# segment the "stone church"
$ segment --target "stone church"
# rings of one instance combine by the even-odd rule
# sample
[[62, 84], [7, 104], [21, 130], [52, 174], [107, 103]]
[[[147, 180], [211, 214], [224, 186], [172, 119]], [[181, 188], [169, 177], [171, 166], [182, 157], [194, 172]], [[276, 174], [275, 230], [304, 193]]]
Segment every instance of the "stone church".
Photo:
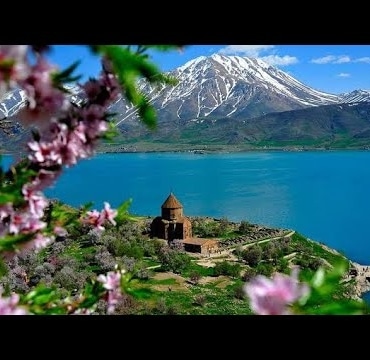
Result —
[[187, 217], [183, 215], [183, 206], [174, 195], [172, 192], [170, 194], [164, 202], [161, 207], [161, 216], [156, 217], [151, 224], [151, 236], [171, 241], [175, 239], [179, 239], [184, 240], [192, 238], [192, 228], [191, 221]]

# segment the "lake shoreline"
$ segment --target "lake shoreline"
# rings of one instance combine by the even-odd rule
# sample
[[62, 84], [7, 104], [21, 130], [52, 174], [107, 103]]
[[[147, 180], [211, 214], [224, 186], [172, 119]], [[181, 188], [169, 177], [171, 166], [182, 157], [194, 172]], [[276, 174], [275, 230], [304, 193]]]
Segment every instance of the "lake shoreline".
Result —
[[[228, 149], [206, 149], [208, 150], [200, 149], [168, 149], [146, 150], [141, 149], [135, 150], [112, 150], [104, 149], [106, 150], [98, 149], [94, 155], [115, 154], [186, 154], [198, 154], [202, 155], [221, 154], [231, 154], [254, 153], [258, 153], [271, 152], [275, 153], [286, 152], [290, 152], [294, 153], [301, 152], [347, 152], [365, 152], [370, 151], [370, 149], [358, 148], [337, 148], [333, 149], [317, 148], [292, 149], [288, 148], [255, 148], [251, 149], [236, 149], [232, 150]], [[17, 155], [19, 156], [23, 152], [0, 151], [0, 156], [3, 155], [10, 156]], [[26, 157], [27, 155], [25, 152], [24, 154]]]
[[362, 299], [365, 293], [369, 292], [370, 290], [370, 266], [368, 265], [362, 265], [357, 263], [350, 260], [351, 265], [354, 270], [355, 268], [356, 274], [354, 275], [347, 275], [344, 281], [348, 281], [354, 278], [355, 280], [354, 292], [353, 297], [358, 300]]
[[263, 149], [258, 148], [254, 149], [250, 149], [230, 150], [226, 149], [214, 150], [194, 150], [190, 149], [184, 150], [145, 150], [129, 150], [125, 151], [109, 150], [101, 150], [97, 151], [97, 154], [143, 154], [152, 153], [156, 154], [167, 153], [176, 153], [185, 154], [189, 153], [206, 155], [209, 154], [229, 154], [250, 153], [273, 152], [332, 152], [341, 152], [343, 151], [354, 152], [362, 151], [366, 152], [370, 150], [370, 149], [356, 148], [348, 148], [326, 149], [319, 148], [301, 149], [271, 148]]

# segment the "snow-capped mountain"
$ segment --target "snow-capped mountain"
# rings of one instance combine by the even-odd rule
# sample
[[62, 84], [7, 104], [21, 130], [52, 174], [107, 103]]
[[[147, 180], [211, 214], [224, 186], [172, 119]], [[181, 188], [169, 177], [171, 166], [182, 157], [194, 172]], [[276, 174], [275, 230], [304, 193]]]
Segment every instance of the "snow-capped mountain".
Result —
[[[345, 94], [335, 95], [316, 90], [304, 84], [285, 72], [258, 59], [236, 56], [228, 56], [216, 54], [208, 57], [202, 56], [196, 58], [177, 68], [168, 74], [179, 80], [176, 86], [153, 86], [144, 81], [139, 82], [140, 89], [146, 94], [157, 111], [159, 122], [177, 121], [181, 123], [200, 120], [207, 118], [233, 118], [246, 119], [271, 113], [317, 106], [351, 102], [370, 101], [370, 91], [364, 90], [358, 90]], [[26, 97], [24, 91], [14, 90], [7, 95], [0, 103], [0, 119], [12, 116], [26, 103]], [[122, 97], [109, 110], [118, 114], [117, 123], [122, 125], [129, 120], [137, 120], [136, 109]], [[65, 87], [71, 91], [70, 101], [81, 105], [83, 98], [81, 88], [73, 84], [69, 84]]]
[[369, 102], [370, 100], [370, 90], [362, 90], [358, 89], [351, 92], [342, 94], [341, 96], [342, 100], [341, 102], [344, 103], [352, 103], [365, 102]]
[[[144, 81], [140, 84], [142, 91], [147, 94], [157, 111], [159, 119], [170, 121], [194, 121], [200, 118], [211, 117], [217, 118], [224, 117], [238, 117], [251, 118], [273, 112], [292, 110], [314, 106], [334, 104], [341, 102], [341, 97], [316, 90], [302, 83], [286, 73], [258, 59], [236, 56], [227, 56], [216, 54], [208, 57], [201, 56], [188, 62], [168, 74], [178, 79], [178, 85], [171, 86], [154, 87]], [[123, 101], [115, 106], [115, 110], [121, 114], [120, 123], [130, 118], [135, 110]]]
[[[27, 102], [27, 98], [26, 94], [23, 90], [15, 89], [6, 94], [6, 96], [2, 99], [0, 99], [0, 120], [11, 117], [17, 113], [22, 107], [26, 106]], [[74, 84], [67, 84], [63, 86], [70, 92], [69, 100], [77, 105], [79, 105], [84, 101], [83, 94], [83, 90], [78, 86]]]
[[[353, 105], [370, 103], [370, 90], [358, 90], [345, 94], [335, 95], [316, 90], [304, 84], [285, 72], [258, 59], [243, 57], [214, 54], [208, 57], [202, 56], [194, 59], [167, 74], [178, 79], [177, 85], [160, 85], [154, 86], [144, 81], [139, 81], [138, 85], [142, 92], [146, 94], [149, 100], [156, 110], [158, 119], [158, 131], [155, 136], [162, 139], [171, 136], [178, 136], [187, 127], [192, 129], [188, 136], [195, 139], [199, 133], [197, 126], [205, 121], [213, 123], [217, 121], [231, 130], [233, 122], [243, 123], [251, 118], [257, 120], [268, 114], [281, 113], [288, 111], [307, 109], [304, 116], [308, 119], [308, 114], [310, 110], [338, 104], [339, 108], [335, 111], [341, 111], [341, 104], [349, 103]], [[116, 122], [124, 137], [138, 139], [146, 136], [149, 142], [152, 136], [138, 119], [136, 107], [126, 101], [124, 97], [120, 97], [107, 111], [116, 114]], [[23, 91], [15, 90], [7, 95], [0, 103], [0, 120], [12, 116], [12, 121], [16, 121], [16, 114], [19, 109], [26, 104], [26, 97]], [[78, 106], [84, 102], [83, 90], [75, 84], [68, 84], [67, 89], [71, 91], [70, 100]], [[324, 109], [316, 112], [330, 117], [333, 111], [329, 109]], [[293, 113], [288, 115], [290, 120], [295, 118]], [[216, 131], [213, 138], [221, 135]], [[279, 119], [284, 117], [275, 116], [273, 120]], [[209, 128], [205, 122], [203, 128]]]
[[26, 105], [26, 95], [24, 91], [19, 89], [16, 89], [6, 94], [6, 95], [0, 102], [0, 120], [7, 118], [17, 113], [22, 107]]

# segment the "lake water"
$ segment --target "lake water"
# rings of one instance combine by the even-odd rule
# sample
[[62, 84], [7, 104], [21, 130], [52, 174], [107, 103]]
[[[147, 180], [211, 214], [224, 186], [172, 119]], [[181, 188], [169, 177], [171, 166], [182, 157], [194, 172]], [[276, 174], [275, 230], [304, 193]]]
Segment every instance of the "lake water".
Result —
[[[196, 216], [226, 217], [230, 220], [239, 221], [244, 220], [269, 226], [293, 229], [312, 239], [322, 242], [342, 252], [351, 259], [362, 264], [370, 264], [370, 152], [362, 151], [346, 151], [326, 152], [259, 152], [228, 154], [156, 153], [114, 154], [102, 154], [66, 170], [54, 187], [45, 191], [49, 197], [58, 198], [71, 205], [78, 206], [93, 201], [94, 207], [100, 210], [105, 200], [115, 206], [132, 197], [131, 213], [154, 216], [160, 214], [161, 205], [171, 191], [183, 203], [185, 215]], [[4, 165], [9, 161], [9, 157], [5, 157]]]

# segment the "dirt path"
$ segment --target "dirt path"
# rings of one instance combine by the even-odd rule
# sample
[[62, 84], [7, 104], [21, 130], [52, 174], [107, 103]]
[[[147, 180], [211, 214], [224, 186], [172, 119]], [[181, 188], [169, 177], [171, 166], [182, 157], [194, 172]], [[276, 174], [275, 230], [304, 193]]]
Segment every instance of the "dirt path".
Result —
[[[219, 253], [206, 255], [198, 260], [196, 264], [207, 267], [214, 267], [217, 262], [223, 261], [227, 259], [227, 261], [235, 262], [239, 259], [232, 253], [235, 247], [223, 250]], [[291, 237], [296, 231], [292, 231], [287, 234], [282, 236], [278, 236], [262, 240], [258, 240], [241, 246], [242, 249], [245, 249], [254, 245], [259, 244], [266, 243], [271, 241], [280, 239], [284, 237]]]

